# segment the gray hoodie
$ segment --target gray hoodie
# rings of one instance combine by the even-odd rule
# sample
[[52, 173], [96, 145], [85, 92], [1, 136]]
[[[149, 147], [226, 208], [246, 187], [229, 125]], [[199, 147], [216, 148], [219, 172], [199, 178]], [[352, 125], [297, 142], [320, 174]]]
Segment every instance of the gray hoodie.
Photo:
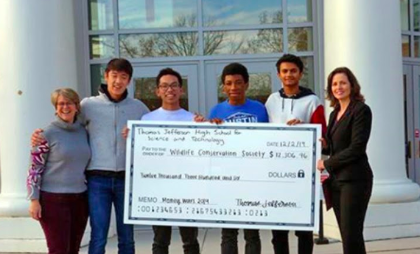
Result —
[[114, 102], [110, 100], [106, 94], [100, 91], [100, 95], [86, 98], [81, 101], [82, 114], [81, 116], [88, 132], [92, 155], [90, 162], [86, 170], [125, 171], [126, 141], [121, 134], [122, 130], [127, 124], [127, 120], [140, 120], [143, 115], [150, 110], [139, 100], [127, 97], [119, 102]]

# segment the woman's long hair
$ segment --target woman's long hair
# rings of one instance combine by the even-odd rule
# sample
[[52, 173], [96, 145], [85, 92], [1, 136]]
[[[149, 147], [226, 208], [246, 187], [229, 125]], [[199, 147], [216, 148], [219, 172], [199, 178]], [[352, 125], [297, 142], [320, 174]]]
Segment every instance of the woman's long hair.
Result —
[[338, 67], [331, 72], [328, 77], [328, 82], [326, 94], [326, 98], [331, 101], [330, 102], [330, 107], [335, 107], [339, 106], [339, 102], [338, 101], [334, 96], [332, 92], [332, 81], [334, 76], [341, 73], [346, 75], [350, 83], [351, 89], [350, 96], [350, 100], [353, 101], [360, 101], [364, 102], [365, 101], [364, 97], [361, 93], [361, 88], [359, 83], [357, 79], [353, 73], [349, 68], [345, 67]]

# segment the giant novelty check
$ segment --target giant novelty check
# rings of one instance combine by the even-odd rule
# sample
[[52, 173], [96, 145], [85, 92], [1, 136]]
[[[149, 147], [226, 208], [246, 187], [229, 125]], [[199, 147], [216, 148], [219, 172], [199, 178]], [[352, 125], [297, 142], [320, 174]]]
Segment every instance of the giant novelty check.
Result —
[[124, 223], [151, 225], [171, 225], [205, 227], [272, 229], [317, 230], [319, 215], [319, 174], [315, 164], [320, 156], [320, 125], [301, 125], [293, 126], [266, 124], [224, 124], [165, 122], [129, 121], [130, 134], [127, 140], [126, 187]]

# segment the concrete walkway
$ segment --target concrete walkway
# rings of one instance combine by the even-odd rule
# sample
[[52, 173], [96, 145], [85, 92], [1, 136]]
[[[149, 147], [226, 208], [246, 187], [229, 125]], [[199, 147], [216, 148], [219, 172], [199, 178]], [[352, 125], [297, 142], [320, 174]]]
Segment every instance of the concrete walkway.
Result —
[[[382, 254], [420, 254], [420, 237], [416, 237], [414, 238], [408, 238], [394, 239], [366, 242], [368, 253]], [[220, 254], [220, 229], [200, 229], [199, 236], [200, 245], [202, 254]], [[135, 231], [136, 251], [137, 254], [150, 254], [153, 235], [153, 231], [144, 229]], [[314, 254], [338, 254], [342, 253], [342, 248], [341, 243], [336, 240], [332, 240], [328, 245], [314, 245]], [[172, 243], [170, 247], [170, 254], [183, 254], [182, 245], [178, 230], [174, 228], [172, 236]], [[261, 231], [262, 249], [262, 254], [273, 254], [271, 243], [271, 232], [263, 230]], [[117, 240], [115, 236], [108, 241], [106, 254], [117, 254]], [[292, 231], [289, 235], [290, 247], [290, 254], [297, 254], [297, 240]], [[239, 254], [244, 253], [244, 243], [242, 230], [241, 230], [238, 238], [239, 242]], [[83, 254], [87, 254], [87, 247], [83, 247], [80, 253]]]

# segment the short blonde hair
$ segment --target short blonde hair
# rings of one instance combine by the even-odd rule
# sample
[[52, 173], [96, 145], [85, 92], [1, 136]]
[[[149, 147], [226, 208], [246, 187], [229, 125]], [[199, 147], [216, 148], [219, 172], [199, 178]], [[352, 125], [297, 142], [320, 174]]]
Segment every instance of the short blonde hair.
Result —
[[77, 109], [77, 113], [80, 113], [80, 99], [78, 94], [73, 89], [69, 88], [58, 88], [60, 89], [56, 89], [51, 95], [51, 102], [55, 108], [57, 108], [57, 104], [58, 98], [60, 95], [70, 100], [75, 104]]

